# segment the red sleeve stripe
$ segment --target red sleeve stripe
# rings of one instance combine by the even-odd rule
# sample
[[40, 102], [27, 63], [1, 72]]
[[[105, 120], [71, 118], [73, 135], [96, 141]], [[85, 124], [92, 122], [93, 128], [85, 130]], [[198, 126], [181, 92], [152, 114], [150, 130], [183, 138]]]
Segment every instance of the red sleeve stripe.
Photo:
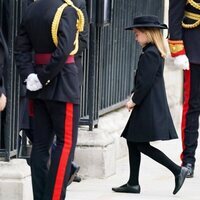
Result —
[[180, 51], [175, 53], [171, 53], [172, 57], [175, 57], [181, 55], [185, 55], [186, 54], [185, 49], [184, 49]]

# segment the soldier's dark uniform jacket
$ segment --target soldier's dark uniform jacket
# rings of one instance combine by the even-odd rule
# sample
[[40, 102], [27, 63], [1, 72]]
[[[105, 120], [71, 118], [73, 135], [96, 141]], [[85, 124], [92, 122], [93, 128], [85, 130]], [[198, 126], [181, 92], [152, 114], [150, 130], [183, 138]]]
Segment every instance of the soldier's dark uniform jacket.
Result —
[[[75, 9], [69, 6], [64, 11], [58, 28], [59, 39], [57, 49], [52, 40], [51, 30], [52, 22], [57, 9], [59, 7], [63, 4], [62, 0], [51, 1], [47, 0], [37, 1], [30, 5], [26, 12], [20, 27], [19, 33], [15, 45], [16, 59], [17, 65], [19, 68], [22, 79], [24, 81], [30, 73], [36, 73], [43, 86], [41, 90], [34, 92], [28, 92], [29, 97], [33, 98], [50, 100], [54, 100], [66, 102], [79, 103], [80, 98], [78, 70], [76, 65], [72, 64], [65, 64], [66, 60], [70, 53], [74, 48], [75, 35], [77, 30], [76, 27], [77, 13]], [[35, 54], [51, 53], [52, 57], [48, 65], [38, 65], [32, 62], [32, 53], [33, 49]], [[34, 20], [32, 19], [34, 14]]]
[[200, 64], [200, 55], [199, 53], [200, 45], [200, 0], [195, 0], [189, 1], [193, 4], [190, 4], [188, 0], [170, 0], [169, 15], [169, 34], [170, 40], [183, 40], [186, 53], [191, 63]]

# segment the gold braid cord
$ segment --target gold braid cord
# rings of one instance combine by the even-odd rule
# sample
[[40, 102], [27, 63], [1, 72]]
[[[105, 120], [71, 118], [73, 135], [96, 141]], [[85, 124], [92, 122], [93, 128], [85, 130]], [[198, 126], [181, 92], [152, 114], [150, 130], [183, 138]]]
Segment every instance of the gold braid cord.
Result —
[[[192, 24], [187, 24], [182, 21], [182, 27], [188, 29], [190, 29], [198, 27], [200, 24], [200, 15], [198, 14], [186, 11], [185, 12], [185, 17], [186, 17], [190, 19], [197, 21]], [[196, 2], [193, 0], [187, 0], [187, 4], [189, 4], [194, 8], [198, 10], [200, 10], [200, 4]]]
[[52, 37], [53, 41], [56, 46], [58, 45], [58, 37], [57, 35], [58, 29], [62, 14], [64, 10], [67, 6], [72, 6], [77, 12], [78, 17], [76, 25], [77, 29], [76, 35], [74, 43], [75, 47], [73, 51], [69, 54], [71, 55], [75, 55], [78, 50], [79, 46], [79, 42], [78, 38], [79, 36], [79, 32], [82, 32], [84, 29], [84, 22], [85, 24], [84, 16], [81, 10], [75, 6], [71, 0], [64, 0], [65, 3], [63, 4], [58, 8], [53, 20], [51, 30]]
[[182, 26], [185, 28], [189, 29], [194, 28], [200, 25], [200, 15], [198, 14], [193, 13], [185, 11], [185, 16], [189, 18], [190, 19], [196, 20], [196, 22], [192, 24], [187, 24], [183, 22], [182, 21]]
[[195, 2], [194, 0], [188, 0], [188, 3], [194, 7], [195, 8], [199, 10], [200, 10], [200, 4]]
[[60, 20], [62, 13], [64, 9], [65, 8], [69, 5], [66, 4], [64, 4], [58, 8], [53, 20], [51, 28], [51, 32], [53, 41], [56, 46], [58, 45], [58, 39], [57, 34]]

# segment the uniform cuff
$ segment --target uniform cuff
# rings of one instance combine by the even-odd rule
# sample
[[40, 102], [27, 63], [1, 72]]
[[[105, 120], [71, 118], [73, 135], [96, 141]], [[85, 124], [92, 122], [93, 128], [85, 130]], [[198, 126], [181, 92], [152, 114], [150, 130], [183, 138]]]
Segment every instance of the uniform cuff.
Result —
[[185, 55], [186, 54], [185, 51], [184, 45], [182, 40], [168, 40], [170, 52], [171, 52], [171, 56], [174, 57], [181, 55]]

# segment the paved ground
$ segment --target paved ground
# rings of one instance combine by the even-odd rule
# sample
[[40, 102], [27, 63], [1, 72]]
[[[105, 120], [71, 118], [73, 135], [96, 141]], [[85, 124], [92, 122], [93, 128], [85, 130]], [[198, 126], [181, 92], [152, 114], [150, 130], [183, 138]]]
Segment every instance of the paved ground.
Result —
[[[127, 180], [129, 172], [128, 161], [127, 157], [122, 159], [117, 162], [117, 166], [116, 175], [114, 175], [105, 179], [90, 179], [84, 180], [79, 183], [74, 183], [69, 186], [67, 194], [66, 200], [200, 200], [200, 146], [197, 150], [197, 161], [196, 166], [195, 177], [191, 179], [186, 179], [185, 183], [179, 192], [175, 195], [171, 194], [174, 188], [174, 178], [172, 174], [166, 169], [152, 160], [145, 156], [142, 157], [142, 161], [140, 173], [141, 194], [121, 194], [112, 192], [111, 188], [124, 184]], [[176, 162], [180, 164], [179, 155], [181, 147], [180, 140], [173, 140], [175, 141], [161, 142], [154, 143], [155, 146], [162, 150], [171, 158]]]

